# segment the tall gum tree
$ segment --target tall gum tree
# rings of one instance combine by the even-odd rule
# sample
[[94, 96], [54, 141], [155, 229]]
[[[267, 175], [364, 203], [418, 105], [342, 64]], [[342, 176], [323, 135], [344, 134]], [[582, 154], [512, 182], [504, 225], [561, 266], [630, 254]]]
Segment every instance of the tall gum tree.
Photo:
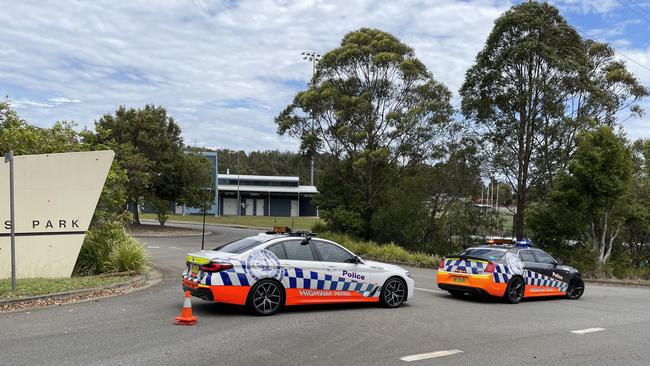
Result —
[[495, 21], [495, 25], [475, 63], [468, 71], [460, 93], [462, 97], [462, 110], [465, 117], [474, 123], [477, 132], [482, 136], [491, 167], [509, 182], [515, 195], [516, 211], [514, 219], [515, 236], [519, 239], [525, 238], [525, 210], [529, 201], [549, 192], [553, 176], [566, 168], [575, 150], [576, 136], [579, 131], [603, 125], [613, 126], [623, 110], [637, 116], [643, 112], [636, 103], [648, 93], [626, 69], [624, 64], [614, 59], [614, 51], [605, 44], [583, 40], [552, 5], [533, 2], [526, 2], [512, 8]]
[[[362, 235], [370, 236], [370, 222], [376, 207], [379, 193], [394, 176], [388, 173], [397, 170], [398, 177], [408, 167], [417, 164], [430, 155], [441, 127], [450, 121], [452, 113], [450, 102], [451, 94], [445, 86], [436, 81], [421, 61], [416, 58], [413, 49], [388, 33], [374, 29], [363, 28], [345, 35], [339, 47], [325, 54], [317, 65], [316, 72], [308, 89], [297, 94], [291, 104], [275, 118], [279, 134], [286, 134], [299, 139], [304, 153], [318, 151], [332, 155], [335, 162], [351, 166], [350, 182], [354, 182], [354, 188], [362, 198], [362, 202], [349, 206], [361, 208], [351, 210], [363, 220]], [[321, 211], [335, 210], [326, 204], [321, 206]]]

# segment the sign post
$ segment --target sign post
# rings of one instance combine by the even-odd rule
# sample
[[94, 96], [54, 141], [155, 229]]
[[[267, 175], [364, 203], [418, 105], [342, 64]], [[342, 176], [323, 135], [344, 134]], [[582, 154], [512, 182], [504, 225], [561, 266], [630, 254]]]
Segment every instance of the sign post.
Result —
[[11, 284], [12, 288], [12, 292], [16, 292], [16, 281], [15, 246], [15, 223], [14, 190], [14, 159], [13, 152], [11, 149], [5, 156], [5, 163], [9, 162], [9, 173], [10, 205], [10, 217], [11, 227], [10, 231], [11, 239], [11, 274], [12, 280]]

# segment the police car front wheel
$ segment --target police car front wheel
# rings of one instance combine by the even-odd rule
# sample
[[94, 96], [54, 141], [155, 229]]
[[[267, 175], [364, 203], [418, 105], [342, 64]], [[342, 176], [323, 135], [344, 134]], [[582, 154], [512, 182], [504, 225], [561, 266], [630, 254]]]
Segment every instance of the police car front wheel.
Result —
[[571, 279], [569, 283], [566, 295], [567, 298], [576, 300], [580, 298], [584, 293], [584, 288], [585, 288], [583, 280], [580, 277], [576, 276], [572, 278]]
[[407, 293], [407, 289], [406, 285], [404, 281], [396, 277], [392, 277], [387, 280], [382, 287], [380, 298], [380, 304], [385, 307], [391, 308], [395, 308], [400, 306], [406, 299]]
[[280, 284], [271, 280], [264, 280], [255, 284], [250, 290], [247, 301], [247, 306], [252, 313], [256, 315], [271, 315], [277, 312], [283, 306], [285, 299], [285, 294], [284, 290]]

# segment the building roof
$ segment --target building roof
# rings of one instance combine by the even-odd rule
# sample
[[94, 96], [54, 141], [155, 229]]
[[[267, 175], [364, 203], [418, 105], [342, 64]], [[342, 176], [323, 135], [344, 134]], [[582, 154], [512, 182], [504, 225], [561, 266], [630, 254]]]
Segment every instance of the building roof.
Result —
[[274, 186], [265, 186], [243, 185], [238, 186], [236, 185], [218, 185], [217, 187], [219, 191], [237, 191], [239, 186], [239, 192], [248, 192], [271, 193], [282, 193], [303, 194], [314, 194], [318, 193], [318, 192], [315, 186], [282, 187]]
[[222, 174], [218, 174], [218, 178], [223, 179], [234, 179], [247, 180], [270, 181], [286, 181], [295, 182], [299, 181], [299, 177], [287, 176], [274, 176], [256, 175], [252, 175]]

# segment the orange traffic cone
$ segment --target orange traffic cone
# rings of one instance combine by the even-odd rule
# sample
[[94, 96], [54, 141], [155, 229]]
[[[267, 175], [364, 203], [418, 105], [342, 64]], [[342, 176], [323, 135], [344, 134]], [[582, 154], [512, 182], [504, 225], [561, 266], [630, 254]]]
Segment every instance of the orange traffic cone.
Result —
[[190, 296], [190, 291], [185, 291], [185, 297], [182, 310], [180, 316], [176, 317], [176, 321], [175, 324], [180, 325], [193, 325], [197, 323], [198, 318], [192, 315], [191, 301]]

